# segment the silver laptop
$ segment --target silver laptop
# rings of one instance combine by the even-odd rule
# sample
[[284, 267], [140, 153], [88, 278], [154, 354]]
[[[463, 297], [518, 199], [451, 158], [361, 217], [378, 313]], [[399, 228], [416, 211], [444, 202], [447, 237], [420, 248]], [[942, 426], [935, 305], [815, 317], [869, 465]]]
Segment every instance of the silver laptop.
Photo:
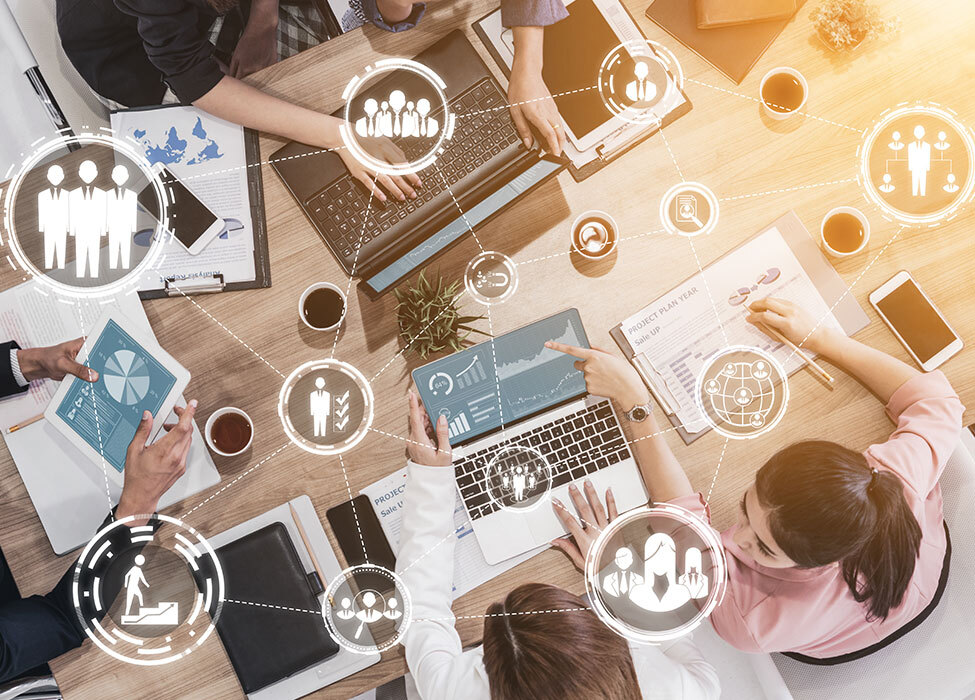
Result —
[[554, 496], [575, 512], [568, 494], [569, 483], [590, 479], [601, 497], [611, 486], [620, 512], [647, 503], [648, 495], [610, 400], [587, 395], [583, 373], [574, 368], [575, 358], [544, 348], [545, 341], [552, 340], [582, 347], [590, 347], [577, 309], [569, 309], [416, 369], [412, 376], [432, 422], [444, 414], [448, 419], [458, 490], [487, 563], [495, 564], [567, 534], [550, 505]]

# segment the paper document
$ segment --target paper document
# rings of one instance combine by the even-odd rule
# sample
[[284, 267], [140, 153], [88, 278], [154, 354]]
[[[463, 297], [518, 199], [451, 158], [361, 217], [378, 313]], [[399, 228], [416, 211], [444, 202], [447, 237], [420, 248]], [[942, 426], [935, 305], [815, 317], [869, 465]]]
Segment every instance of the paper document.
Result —
[[[486, 562], [470, 525], [466, 511], [458, 493], [454, 514], [455, 538], [453, 591], [452, 599], [456, 599], [546, 549], [548, 545], [534, 549], [495, 565]], [[367, 496], [372, 503], [384, 532], [394, 553], [398, 552], [402, 514], [405, 503], [406, 471], [402, 469], [362, 489], [361, 493]]]
[[788, 375], [802, 366], [803, 360], [788, 347], [774, 340], [745, 320], [749, 303], [767, 296], [784, 298], [800, 305], [825, 327], [843, 331], [822, 296], [777, 228], [773, 227], [717, 261], [707, 268], [622, 322], [622, 330], [636, 356], [632, 359], [645, 378], [654, 376], [652, 383], [665, 410], [675, 415], [689, 433], [701, 432], [708, 425], [698, 408], [694, 396], [696, 379], [708, 358], [723, 348], [733, 345], [748, 345], [767, 351], [780, 361]]
[[111, 125], [116, 135], [132, 144], [151, 164], [162, 163], [195, 195], [228, 225], [228, 230], [216, 238], [199, 255], [190, 255], [179, 241], [169, 238], [155, 267], [147, 272], [139, 288], [144, 291], [163, 289], [167, 278], [176, 277], [176, 283], [222, 274], [226, 283], [252, 281], [256, 276], [254, 260], [254, 239], [248, 187], [248, 174], [243, 127], [214, 117], [193, 107], [166, 107], [158, 109], [116, 112], [111, 115]]

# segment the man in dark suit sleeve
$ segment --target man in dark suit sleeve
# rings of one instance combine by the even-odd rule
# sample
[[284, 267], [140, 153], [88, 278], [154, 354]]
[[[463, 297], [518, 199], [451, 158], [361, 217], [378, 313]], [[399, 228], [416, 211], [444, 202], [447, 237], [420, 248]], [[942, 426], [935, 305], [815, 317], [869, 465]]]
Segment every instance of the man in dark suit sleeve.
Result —
[[[82, 644], [85, 636], [71, 599], [74, 562], [49, 594], [21, 597], [4, 557], [0, 551], [0, 683], [24, 675], [46, 675], [48, 661]], [[175, 409], [180, 422], [167, 428], [169, 433], [151, 445], [146, 445], [153, 423], [151, 414], [145, 414], [128, 449], [126, 460], [123, 491], [114, 515], [119, 519], [133, 515], [155, 513], [159, 499], [185, 471], [185, 460], [192, 441], [192, 423], [197, 404], [194, 399], [183, 409]], [[45, 348], [22, 349], [13, 341], [0, 344], [0, 398], [27, 391], [30, 382], [46, 378], [59, 380], [70, 374], [95, 383], [99, 374], [75, 361], [84, 339], [80, 339]], [[145, 525], [145, 519], [127, 523], [130, 527]]]

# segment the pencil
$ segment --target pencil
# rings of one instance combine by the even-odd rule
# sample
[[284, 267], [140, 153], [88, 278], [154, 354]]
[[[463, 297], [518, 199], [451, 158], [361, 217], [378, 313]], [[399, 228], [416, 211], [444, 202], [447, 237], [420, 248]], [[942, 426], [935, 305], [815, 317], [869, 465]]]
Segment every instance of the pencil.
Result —
[[7, 434], [13, 433], [23, 428], [33, 424], [43, 419], [45, 414], [39, 414], [17, 424], [10, 426], [7, 430]]
[[814, 373], [819, 375], [829, 389], [833, 390], [835, 380], [823, 367], [800, 350], [801, 349], [775, 329], [764, 324], [760, 324], [763, 329], [783, 343], [790, 347], [806, 364]]
[[[327, 589], [328, 583], [326, 578], [315, 555], [301, 521], [292, 503], [289, 502], [289, 508], [294, 522], [304, 545], [308, 553], [316, 572], [320, 578], [323, 589]], [[334, 599], [329, 595], [329, 603], [334, 606]]]

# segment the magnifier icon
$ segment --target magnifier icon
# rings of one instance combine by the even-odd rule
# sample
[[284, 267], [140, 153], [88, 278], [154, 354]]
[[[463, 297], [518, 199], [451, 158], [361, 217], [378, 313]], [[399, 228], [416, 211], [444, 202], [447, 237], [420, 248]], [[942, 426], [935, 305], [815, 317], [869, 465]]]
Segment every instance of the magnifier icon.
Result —
[[694, 223], [699, 229], [703, 229], [705, 225], [698, 217], [698, 209], [696, 197], [692, 194], [678, 195], [677, 200], [677, 221], [683, 223]]

